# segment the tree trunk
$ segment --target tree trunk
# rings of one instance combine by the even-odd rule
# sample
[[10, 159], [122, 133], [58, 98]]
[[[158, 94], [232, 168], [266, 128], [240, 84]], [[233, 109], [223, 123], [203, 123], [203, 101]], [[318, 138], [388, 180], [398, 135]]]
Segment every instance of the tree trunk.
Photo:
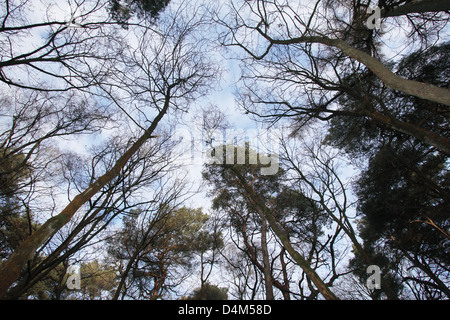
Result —
[[271, 267], [269, 258], [269, 254], [267, 244], [267, 222], [264, 216], [261, 216], [261, 244], [263, 260], [263, 264], [265, 281], [266, 296], [266, 300], [274, 300], [274, 295], [273, 291], [272, 278]]
[[345, 54], [354, 59], [362, 63], [383, 81], [390, 88], [427, 100], [443, 104], [450, 106], [450, 90], [448, 89], [442, 88], [426, 83], [405, 79], [395, 74], [382, 63], [378, 60], [365, 52], [354, 48], [349, 45], [344, 41], [339, 39], [333, 39], [319, 38], [318, 42], [337, 47]]
[[93, 183], [84, 191], [76, 196], [58, 215], [49, 219], [38, 229], [20, 244], [13, 254], [0, 266], [0, 299], [3, 298], [7, 291], [11, 286], [19, 277], [21, 272], [38, 249], [69, 221], [81, 206], [85, 203], [103, 187], [119, 174], [128, 161], [147, 140], [156, 137], [151, 135], [169, 107], [169, 100], [170, 88], [166, 96], [165, 104], [150, 126], [140, 138], [120, 157], [112, 168]]
[[[402, 248], [400, 248], [400, 249], [405, 255], [408, 260], [414, 264], [414, 266], [420, 269], [436, 284], [436, 288], [444, 293], [449, 299], [450, 297], [450, 289], [428, 266], [422, 263], [415, 257], [414, 257], [407, 251]], [[419, 282], [420, 280], [413, 277], [408, 278], [414, 281]]]
[[[265, 270], [263, 265], [257, 260], [256, 251], [255, 253], [254, 249], [250, 243], [249, 244], [248, 238], [246, 234], [246, 230], [245, 223], [242, 230], [242, 232], [244, 239], [244, 243], [246, 247], [249, 252], [249, 256], [253, 265], [264, 274]], [[273, 286], [279, 289], [283, 294], [286, 300], [289, 300], [289, 284], [287, 281], [285, 285], [284, 285], [271, 276], [270, 278], [271, 280], [272, 286]], [[265, 222], [265, 223], [267, 227], [267, 222]], [[255, 296], [255, 293], [252, 295]]]
[[269, 225], [272, 230], [279, 239], [286, 250], [296, 263], [300, 266], [307, 276], [314, 284], [322, 295], [328, 300], [338, 300], [337, 296], [333, 293], [311, 266], [307, 260], [297, 251], [293, 247], [286, 233], [282, 230], [273, 216], [271, 211], [265, 204], [262, 198], [255, 193], [253, 188], [245, 182], [245, 178], [231, 168], [239, 179], [241, 184], [245, 191], [247, 199], [254, 204], [260, 215], [266, 218]]
[[298, 252], [293, 248], [285, 232], [279, 227], [270, 210], [270, 209], [265, 206], [263, 208], [264, 213], [271, 228], [277, 236], [283, 245], [283, 246], [296, 263], [300, 266], [307, 276], [315, 285], [321, 294], [328, 300], [339, 300], [334, 294], [315, 271], [311, 267], [308, 261]]
[[381, 17], [385, 18], [388, 17], [393, 17], [405, 15], [413, 13], [439, 12], [444, 12], [450, 10], [450, 2], [447, 0], [423, 0], [421, 1], [412, 1], [389, 10], [384, 10], [386, 9], [381, 10]]
[[289, 277], [288, 279], [287, 269], [287, 265], [284, 259], [285, 252], [285, 248], [283, 247], [281, 252], [280, 253], [280, 259], [283, 276], [284, 284], [282, 291], [282, 295], [283, 293], [284, 300], [290, 300]]
[[379, 112], [370, 110], [364, 110], [362, 113], [378, 122], [382, 123], [391, 128], [395, 130], [406, 134], [414, 137], [422, 141], [427, 144], [435, 147], [439, 150], [446, 153], [446, 154], [450, 155], [450, 139], [447, 138], [423, 128], [410, 123], [401, 121], [397, 119], [389, 117]]
[[[448, 89], [439, 87], [426, 83], [405, 79], [395, 74], [391, 71], [382, 63], [375, 58], [363, 51], [353, 48], [344, 41], [339, 39], [331, 39], [324, 37], [306, 37], [294, 38], [286, 40], [274, 40], [258, 29], [261, 35], [273, 44], [277, 44], [286, 45], [298, 43], [319, 43], [339, 48], [343, 53], [356, 60], [362, 63], [390, 88], [427, 100], [443, 104], [450, 106], [450, 90]], [[426, 143], [434, 146], [445, 153], [450, 154], [450, 139], [441, 136], [414, 125], [390, 118], [380, 113], [367, 111], [365, 114], [378, 121], [385, 123], [396, 130], [416, 137]]]
[[119, 283], [117, 287], [113, 297], [112, 296], [112, 300], [118, 300], [123, 287], [125, 284], [126, 279], [128, 276], [132, 267], [133, 263], [135, 263], [136, 257], [138, 256], [139, 252], [137, 249], [135, 252], [130, 258], [128, 262], [124, 272], [120, 275], [121, 278]]
[[[390, 88], [427, 100], [443, 104], [450, 106], [450, 90], [425, 83], [406, 79], [399, 76], [394, 73], [381, 62], [364, 51], [354, 48], [341, 39], [332, 39], [320, 36], [307, 36], [282, 40], [273, 39], [257, 27], [258, 32], [272, 44], [285, 45], [304, 43], [318, 43], [339, 48], [346, 55], [362, 63]], [[269, 52], [269, 47], [264, 55]], [[257, 57], [259, 60], [263, 57]]]

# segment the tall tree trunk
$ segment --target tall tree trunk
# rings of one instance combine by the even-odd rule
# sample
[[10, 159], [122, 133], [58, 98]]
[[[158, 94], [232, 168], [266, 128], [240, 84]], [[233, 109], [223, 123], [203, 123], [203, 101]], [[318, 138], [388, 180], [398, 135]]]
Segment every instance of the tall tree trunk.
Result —
[[320, 277], [311, 267], [308, 261], [297, 251], [293, 247], [288, 238], [286, 234], [278, 225], [271, 212], [269, 208], [264, 205], [262, 208], [268, 222], [271, 228], [277, 236], [283, 245], [283, 246], [289, 254], [294, 260], [302, 269], [305, 273], [308, 278], [312, 281], [322, 295], [328, 300], [339, 300], [335, 295], [330, 289], [323, 281]]
[[285, 248], [283, 247], [281, 252], [280, 253], [280, 259], [283, 276], [284, 285], [283, 286], [282, 293], [285, 300], [290, 300], [290, 294], [289, 283], [290, 283], [287, 272], [287, 265], [284, 259], [285, 252]]
[[[245, 224], [243, 225], [242, 234], [244, 239], [244, 243], [249, 253], [249, 256], [253, 265], [264, 274], [265, 270], [263, 265], [257, 260], [257, 256], [253, 246], [249, 243], [248, 238], [246, 234], [246, 228]], [[289, 282], [286, 282], [286, 284], [283, 284], [278, 281], [273, 277], [272, 276], [270, 277], [272, 285], [273, 286], [277, 288], [282, 292], [285, 299], [285, 300], [289, 300]], [[266, 226], [267, 229], [267, 222], [265, 222]], [[286, 275], [285, 279], [285, 281], [287, 277]], [[252, 295], [255, 296], [255, 294]]]
[[89, 186], [86, 190], [79, 194], [56, 216], [49, 219], [38, 229], [20, 244], [14, 252], [0, 267], [0, 299], [3, 298], [7, 291], [11, 286], [19, 277], [21, 272], [38, 249], [69, 221], [81, 206], [85, 203], [103, 187], [118, 175], [127, 162], [148, 139], [153, 138], [152, 134], [156, 127], [167, 111], [169, 106], [170, 88], [169, 88], [164, 106], [155, 118], [151, 125], [144, 133], [117, 161], [113, 167]]
[[271, 229], [281, 242], [283, 246], [296, 263], [300, 266], [307, 276], [314, 284], [322, 295], [328, 300], [338, 300], [338, 298], [324, 282], [311, 266], [309, 262], [297, 251], [293, 247], [286, 232], [279, 226], [270, 209], [266, 205], [264, 201], [260, 196], [256, 194], [252, 186], [246, 183], [245, 178], [238, 172], [230, 168], [238, 178], [242, 187], [245, 191], [246, 196], [249, 201], [254, 204], [260, 215], [265, 217]]
[[264, 216], [261, 216], [261, 246], [262, 250], [263, 262], [265, 282], [266, 296], [266, 300], [274, 300], [274, 297], [272, 281], [272, 275], [270, 262], [268, 249], [267, 242], [267, 222]]

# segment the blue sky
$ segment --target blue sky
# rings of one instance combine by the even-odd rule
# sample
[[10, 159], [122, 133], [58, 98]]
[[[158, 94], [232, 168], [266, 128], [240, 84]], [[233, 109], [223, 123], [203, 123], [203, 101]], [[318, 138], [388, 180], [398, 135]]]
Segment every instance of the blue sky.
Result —
[[[233, 58], [245, 55], [241, 49], [235, 48], [229, 48], [225, 50], [216, 44], [211, 46], [210, 54], [223, 69], [219, 85], [214, 87], [207, 95], [193, 102], [188, 112], [183, 115], [183, 119], [178, 119], [178, 115], [170, 117], [168, 123], [173, 124], [174, 120], [178, 120], [175, 130], [184, 130], [186, 136], [190, 138], [190, 134], [198, 129], [197, 125], [202, 123], [203, 109], [213, 105], [223, 112], [232, 129], [250, 129], [260, 126], [252, 118], [237, 106], [235, 93], [239, 86], [238, 80], [241, 74], [241, 61]], [[408, 46], [408, 41], [403, 41], [407, 35], [407, 30], [385, 23], [382, 29], [387, 32], [383, 37], [384, 42], [383, 51], [386, 60], [398, 59], [414, 50], [414, 46]], [[193, 208], [203, 207], [206, 213], [210, 213], [210, 199], [206, 196], [207, 186], [202, 184], [201, 173], [202, 163], [190, 163], [181, 157], [176, 164], [185, 161], [183, 170], [187, 171], [188, 179], [201, 189], [186, 203]], [[35, 0], [32, 10], [28, 11], [27, 19], [31, 22], [42, 21], [45, 17], [57, 20], [66, 20], [71, 16], [69, 5], [64, 1], [54, 4], [50, 8], [47, 4], [53, 3], [53, 1], [43, 1]], [[105, 129], [100, 133], [78, 136], [68, 140], [59, 140], [58, 144], [62, 149], [81, 154], [87, 157], [91, 156], [87, 151], [91, 145], [96, 144], [108, 137], [110, 133], [120, 133], [120, 131]], [[37, 28], [30, 36], [24, 39], [19, 48], [24, 51], [29, 50], [46, 36], [46, 31]], [[341, 169], [342, 177], [346, 181], [350, 180], [356, 176], [357, 170], [343, 160]], [[205, 28], [204, 33], [213, 42], [216, 35]], [[13, 77], [29, 77], [26, 73], [17, 72]], [[67, 195], [63, 194], [61, 198], [61, 204], [67, 203]], [[175, 8], [180, 1], [172, 0], [170, 6]], [[125, 133], [129, 133], [128, 128], [120, 128]], [[314, 131], [308, 131], [305, 135], [311, 134], [312, 138]], [[448, 26], [444, 33], [449, 34]], [[130, 43], [136, 45], [135, 39]], [[303, 10], [298, 5], [297, 10]], [[221, 4], [229, 1], [220, 1]], [[197, 145], [195, 147], [205, 147]]]

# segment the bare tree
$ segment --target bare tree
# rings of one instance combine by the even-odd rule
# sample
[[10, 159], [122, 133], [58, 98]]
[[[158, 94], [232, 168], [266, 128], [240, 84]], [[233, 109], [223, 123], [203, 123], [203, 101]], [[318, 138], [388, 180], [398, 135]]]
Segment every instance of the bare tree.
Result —
[[[241, 5], [233, 4], [228, 16], [216, 18], [226, 28], [220, 38], [224, 46], [241, 48], [247, 55], [245, 72], [243, 76], [244, 89], [240, 98], [244, 109], [262, 119], [277, 121], [282, 118], [292, 117], [304, 123], [312, 119], [327, 120], [337, 116], [367, 117], [400, 132], [416, 137], [446, 153], [450, 153], [450, 143], [447, 137], [412, 123], [402, 120], [387, 112], [379, 92], [360, 89], [373, 86], [376, 82], [378, 87], [384, 87], [423, 99], [438, 103], [448, 110], [450, 103], [450, 91], [443, 85], [436, 85], [401, 76], [393, 71], [388, 62], [383, 62], [378, 48], [382, 45], [381, 31], [371, 30], [364, 25], [368, 3], [349, 1], [338, 2], [343, 5], [342, 12], [318, 0], [314, 5], [288, 3], [283, 1], [247, 1]], [[350, 110], [339, 107], [339, 100], [346, 93], [359, 101], [360, 106], [355, 110]]]
[[[9, 85], [36, 90], [53, 91], [64, 91], [72, 89], [86, 90], [92, 83], [92, 73], [103, 78], [108, 72], [108, 67], [119, 54], [122, 46], [120, 40], [111, 33], [117, 23], [111, 21], [106, 13], [108, 2], [102, 1], [83, 1], [82, 6], [70, 1], [66, 2], [67, 12], [62, 11], [60, 7], [48, 4], [47, 11], [47, 16], [41, 19], [30, 1], [19, 3], [7, 0], [2, 8], [0, 34], [2, 46], [1, 52], [2, 58], [0, 65], [0, 81]], [[38, 32], [45, 35], [39, 39], [34, 36]], [[52, 19], [51, 16], [59, 16], [63, 19]], [[35, 21], [26, 17], [36, 17]], [[23, 45], [23, 41], [27, 41], [28, 45]], [[27, 78], [27, 74], [33, 75]]]
[[[333, 276], [327, 284], [318, 273], [311, 257], [318, 251], [313, 248], [309, 257], [304, 253], [298, 250], [292, 240], [290, 232], [285, 228], [280, 220], [284, 215], [288, 215], [287, 210], [283, 210], [283, 204], [273, 204], [283, 193], [280, 186], [282, 178], [282, 173], [266, 176], [260, 174], [258, 165], [226, 164], [207, 165], [203, 176], [216, 188], [213, 193], [216, 197], [214, 201], [214, 207], [225, 209], [231, 216], [232, 221], [243, 234], [244, 243], [252, 260], [264, 275], [265, 287], [273, 286], [272, 273], [268, 251], [268, 241], [262, 233], [266, 233], [270, 229], [295, 263], [299, 266], [312, 284], [311, 289], [313, 295], [317, 292], [321, 293], [326, 299], [335, 300], [337, 298], [330, 288], [335, 278]], [[260, 244], [262, 256], [262, 263], [257, 260], [253, 244], [249, 241], [254, 235], [255, 225], [260, 234]], [[317, 239], [318, 232], [313, 232], [312, 247], [319, 245]], [[310, 210], [303, 208], [297, 210], [299, 215], [307, 215]], [[298, 233], [306, 232], [301, 226], [297, 226]], [[253, 232], [246, 234], [247, 228], [252, 225]], [[270, 288], [266, 294], [267, 299], [272, 297]], [[284, 286], [277, 283], [282, 291], [286, 290]], [[294, 198], [288, 197], [289, 203]], [[265, 229], [263, 219], [267, 222]], [[237, 148], [233, 148], [233, 152], [237, 152]]]
[[[115, 179], [106, 185], [75, 215], [73, 219], [43, 246], [36, 252], [34, 257], [22, 274], [20, 280], [8, 294], [8, 299], [17, 298], [44, 278], [58, 265], [68, 260], [77, 253], [85, 249], [106, 241], [110, 224], [116, 221], [140, 208], [160, 205], [162, 199], [158, 194], [152, 195], [153, 190], [159, 190], [163, 179], [167, 179], [168, 170], [173, 170], [171, 155], [171, 144], [163, 140], [161, 136], [158, 142], [143, 147], [133, 156]], [[127, 140], [123, 136], [110, 139], [106, 144], [95, 150], [92, 159], [82, 158], [72, 153], [61, 156], [61, 170], [67, 181], [68, 199], [72, 193], [84, 189], [95, 177], [96, 173], [106, 170], [115, 159], [127, 149]]]
[[[309, 190], [308, 199], [320, 207], [340, 230], [344, 233], [346, 238], [351, 242], [354, 249], [362, 258], [365, 262], [367, 266], [375, 264], [372, 256], [366, 251], [358, 238], [358, 234], [355, 229], [354, 214], [352, 208], [355, 204], [352, 200], [351, 189], [352, 178], [346, 182], [342, 176], [343, 174], [339, 167], [342, 162], [335, 150], [331, 148], [327, 148], [322, 145], [323, 138], [317, 134], [311, 141], [298, 143], [295, 139], [281, 139], [282, 153], [282, 161], [290, 173], [289, 178], [292, 184], [296, 185], [300, 190]], [[398, 300], [398, 293], [389, 286], [387, 281], [383, 281], [383, 290], [389, 299]], [[333, 264], [332, 269], [335, 276], [338, 277], [337, 264]], [[331, 249], [332, 256], [335, 255], [331, 247]]]
[[[70, 221], [77, 211], [105, 186], [118, 176], [129, 160], [149, 139], [156, 138], [155, 131], [157, 127], [168, 112], [186, 109], [189, 103], [211, 84], [211, 80], [215, 75], [215, 71], [204, 56], [201, 46], [193, 47], [187, 36], [202, 24], [193, 18], [186, 19], [182, 17], [179, 10], [174, 16], [168, 18], [160, 28], [162, 32], [157, 34], [151, 44], [144, 39], [139, 45], [138, 49], [132, 52], [130, 59], [122, 55], [124, 62], [136, 61], [140, 63], [129, 66], [138, 72], [135, 77], [140, 81], [124, 82], [121, 87], [128, 87], [131, 91], [136, 89], [136, 85], [142, 91], [133, 94], [140, 94], [140, 100], [151, 104], [146, 106], [145, 115], [149, 123], [145, 127], [144, 131], [117, 160], [110, 168], [90, 182], [89, 186], [75, 196], [61, 212], [48, 220], [24, 241], [10, 257], [1, 266], [0, 292], [2, 297], [12, 283], [18, 278], [22, 270], [37, 249], [43, 245], [59, 230]], [[125, 69], [119, 75], [126, 76]]]
[[[150, 204], [137, 209], [135, 213], [124, 218], [124, 225], [123, 229], [115, 233], [108, 242], [108, 252], [115, 264], [119, 264], [119, 283], [112, 298], [115, 300], [127, 297], [155, 299], [162, 297], [186, 277], [181, 270], [189, 261], [188, 254], [184, 254], [191, 249], [186, 249], [186, 241], [192, 244], [192, 233], [188, 234], [191, 227], [200, 221], [190, 219], [181, 213], [180, 205], [183, 201], [186, 191], [186, 181], [172, 179], [164, 182], [156, 194], [156, 198]], [[179, 266], [180, 272], [176, 275], [173, 269]], [[184, 230], [186, 239], [182, 236], [180, 230]]]
[[126, 46], [125, 38], [130, 27], [144, 28], [158, 32], [154, 24], [156, 18], [170, 0], [147, 3], [143, 1], [134, 1], [125, 5], [113, 0], [92, 0], [76, 1], [68, 0], [63, 2], [42, 4], [31, 1], [20, 2], [5, 0], [0, 10], [0, 54], [2, 58], [0, 65], [0, 82], [8, 85], [35, 90], [48, 91], [89, 90], [100, 82], [106, 82], [116, 62], [116, 57], [120, 57]]
[[[51, 214], [53, 205], [47, 206], [44, 199], [52, 197], [56, 188], [49, 188], [60, 171], [56, 164], [62, 156], [57, 140], [97, 132], [108, 122], [108, 117], [112, 114], [82, 94], [72, 93], [61, 96], [54, 95], [50, 93], [34, 92], [28, 95], [16, 89], [12, 89], [8, 94], [4, 94], [1, 103], [2, 132], [0, 134], [2, 141], [0, 147], [1, 152], [0, 161], [0, 179], [3, 185], [1, 194], [2, 212], [1, 224], [3, 232], [17, 235], [10, 240], [6, 234], [2, 239], [2, 253], [5, 249], [6, 258], [15, 249], [18, 244], [14, 242], [13, 238], [27, 236], [35, 230], [39, 223], [47, 214]], [[27, 229], [25, 234], [18, 229], [14, 230], [15, 222], [25, 219], [27, 224], [21, 225]]]
[[[225, 280], [229, 283], [229, 294], [239, 300], [255, 300], [257, 297], [257, 293], [261, 291], [259, 289], [260, 285], [259, 276], [259, 272], [255, 264], [250, 261], [249, 256], [238, 247], [233, 245], [226, 248], [222, 252], [222, 256], [225, 261], [225, 267], [226, 272], [224, 276]], [[230, 279], [226, 278], [230, 276]]]

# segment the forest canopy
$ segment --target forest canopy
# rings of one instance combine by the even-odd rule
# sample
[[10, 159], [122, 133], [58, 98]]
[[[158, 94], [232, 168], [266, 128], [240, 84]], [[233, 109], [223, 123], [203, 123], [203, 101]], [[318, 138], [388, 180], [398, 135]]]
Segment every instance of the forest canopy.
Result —
[[272, 0], [95, 0], [75, 1], [3, 0], [0, 11], [0, 299], [75, 300], [444, 300], [450, 299], [450, 3], [443, 0], [340, 0], [336, 1]]

